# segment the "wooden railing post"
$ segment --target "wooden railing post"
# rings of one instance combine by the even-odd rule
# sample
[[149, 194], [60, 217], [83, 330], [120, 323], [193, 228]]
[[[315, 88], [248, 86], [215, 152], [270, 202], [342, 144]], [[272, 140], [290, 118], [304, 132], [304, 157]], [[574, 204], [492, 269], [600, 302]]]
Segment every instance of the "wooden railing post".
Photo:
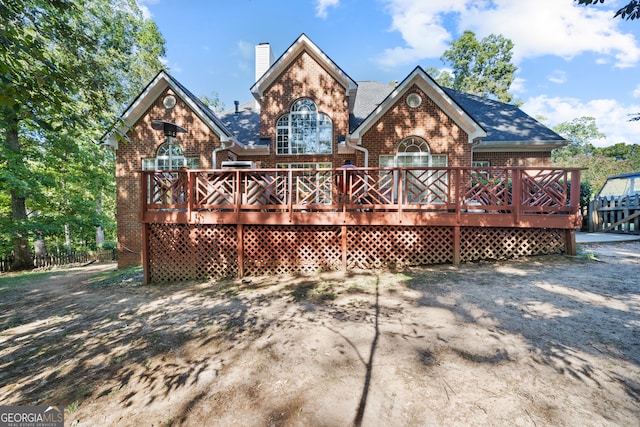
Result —
[[[455, 204], [456, 220], [457, 224], [461, 224], [461, 206], [463, 202], [463, 197], [461, 189], [462, 187], [461, 183], [462, 177], [462, 169], [453, 169], [454, 189], [454, 200]], [[455, 253], [454, 255], [454, 265], [455, 263]]]
[[139, 182], [140, 188], [140, 207], [139, 218], [140, 222], [144, 222], [144, 215], [147, 210], [148, 190], [147, 183], [147, 179], [149, 172], [142, 171], [140, 174], [140, 178]]
[[404, 188], [403, 184], [405, 177], [407, 171], [403, 168], [398, 169], [398, 186], [397, 203], [397, 213], [398, 223], [402, 223], [402, 215], [404, 200], [403, 202], [404, 192]]
[[514, 221], [516, 225], [519, 224], [522, 208], [522, 177], [525, 172], [519, 169], [511, 168], [513, 169], [508, 169], [507, 178], [505, 184], [508, 189], [509, 179], [509, 174], [511, 175], [512, 187], [512, 198], [511, 202], [513, 211]]
[[194, 204], [194, 190], [192, 185], [194, 181], [192, 178], [193, 174], [189, 171], [186, 171], [186, 177], [185, 184], [187, 187], [185, 192], [187, 197], [187, 217], [189, 222], [192, 222], [192, 215]]
[[570, 171], [571, 175], [570, 182], [571, 180], [570, 197], [570, 205], [571, 209], [570, 211], [572, 215], [578, 212], [580, 208], [580, 169]]

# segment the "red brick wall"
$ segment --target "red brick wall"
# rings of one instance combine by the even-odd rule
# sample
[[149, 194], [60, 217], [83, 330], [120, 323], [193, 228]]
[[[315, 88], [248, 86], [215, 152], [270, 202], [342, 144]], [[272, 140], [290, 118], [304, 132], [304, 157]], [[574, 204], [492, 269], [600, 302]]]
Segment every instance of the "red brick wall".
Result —
[[[379, 155], [395, 155], [400, 142], [405, 138], [415, 136], [422, 138], [428, 143], [431, 154], [448, 154], [448, 166], [469, 166], [471, 161], [471, 145], [468, 140], [468, 135], [415, 84], [399, 99], [391, 107], [362, 137], [363, 144], [369, 151], [369, 167], [379, 167]], [[406, 103], [406, 97], [412, 93], [418, 93], [422, 99], [421, 105], [416, 108], [410, 108]]]
[[547, 167], [551, 166], [551, 152], [520, 152], [516, 153], [512, 152], [475, 152], [473, 155], [473, 161], [490, 161], [489, 165], [498, 167], [521, 166], [534, 166]]
[[[332, 162], [336, 166], [343, 163], [337, 155], [338, 136], [347, 134], [349, 116], [347, 90], [308, 53], [304, 51], [293, 60], [289, 66], [264, 92], [260, 115], [260, 136], [271, 138], [271, 148], [269, 156], [255, 159], [263, 162], [263, 166], [271, 168], [280, 163]], [[276, 122], [283, 115], [289, 113], [293, 103], [300, 98], [308, 98], [314, 101], [319, 112], [327, 115], [333, 122], [333, 155], [276, 155]]]
[[136, 172], [142, 169], [142, 158], [155, 157], [157, 148], [166, 141], [162, 132], [151, 129], [151, 120], [162, 120], [174, 123], [187, 129], [188, 133], [179, 133], [174, 140], [183, 150], [185, 157], [198, 157], [200, 168], [212, 168], [212, 150], [220, 145], [220, 138], [176, 95], [177, 103], [173, 109], [166, 109], [161, 102], [166, 95], [173, 92], [167, 88], [127, 134], [132, 143], [120, 142], [116, 156], [116, 174], [117, 202], [116, 211], [118, 234], [118, 268], [141, 264], [142, 227], [139, 221], [140, 197], [140, 174]]

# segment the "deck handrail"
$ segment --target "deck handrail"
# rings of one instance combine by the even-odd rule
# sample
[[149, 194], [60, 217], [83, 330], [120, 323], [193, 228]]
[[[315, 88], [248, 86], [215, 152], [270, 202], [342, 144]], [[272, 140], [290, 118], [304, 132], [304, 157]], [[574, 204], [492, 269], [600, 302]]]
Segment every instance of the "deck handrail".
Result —
[[522, 215], [543, 214], [576, 215], [579, 209], [580, 168], [525, 167], [389, 167], [369, 168], [272, 169], [198, 169], [163, 171], [140, 171], [142, 215], [148, 212], [185, 212], [190, 216], [198, 212], [232, 212], [236, 214], [251, 212], [277, 212], [290, 214], [304, 212], [350, 212], [365, 213], [388, 212], [445, 212], [457, 215], [479, 213], [511, 215], [516, 223]]

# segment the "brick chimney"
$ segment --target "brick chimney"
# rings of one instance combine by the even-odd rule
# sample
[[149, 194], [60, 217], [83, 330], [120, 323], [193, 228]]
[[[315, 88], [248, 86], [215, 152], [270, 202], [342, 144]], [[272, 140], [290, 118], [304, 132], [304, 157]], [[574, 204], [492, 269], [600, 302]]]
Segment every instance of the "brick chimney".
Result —
[[258, 81], [271, 66], [274, 61], [274, 57], [269, 43], [259, 43], [255, 48], [256, 61], [255, 66], [255, 80]]

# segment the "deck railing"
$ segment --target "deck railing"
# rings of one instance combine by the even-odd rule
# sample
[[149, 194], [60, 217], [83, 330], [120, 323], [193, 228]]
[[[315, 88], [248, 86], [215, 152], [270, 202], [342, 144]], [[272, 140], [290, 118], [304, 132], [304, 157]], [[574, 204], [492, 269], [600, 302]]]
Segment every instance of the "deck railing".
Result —
[[141, 171], [141, 218], [144, 244], [142, 248], [145, 281], [175, 281], [193, 278], [296, 273], [324, 270], [343, 270], [445, 263], [556, 253], [576, 254], [575, 229], [580, 227], [582, 219], [579, 212], [580, 169], [526, 168], [376, 168]]
[[[142, 201], [141, 222], [190, 223], [305, 223], [328, 224], [363, 221], [410, 224], [427, 217], [444, 225], [468, 221], [477, 224], [481, 216], [490, 225], [518, 225], [524, 218], [539, 223], [545, 222], [541, 216], [553, 215], [554, 226], [565, 228], [579, 227], [579, 169], [500, 167], [478, 168], [454, 167], [406, 168], [266, 169], [157, 171], [141, 171]], [[315, 211], [314, 220], [299, 215]]]

